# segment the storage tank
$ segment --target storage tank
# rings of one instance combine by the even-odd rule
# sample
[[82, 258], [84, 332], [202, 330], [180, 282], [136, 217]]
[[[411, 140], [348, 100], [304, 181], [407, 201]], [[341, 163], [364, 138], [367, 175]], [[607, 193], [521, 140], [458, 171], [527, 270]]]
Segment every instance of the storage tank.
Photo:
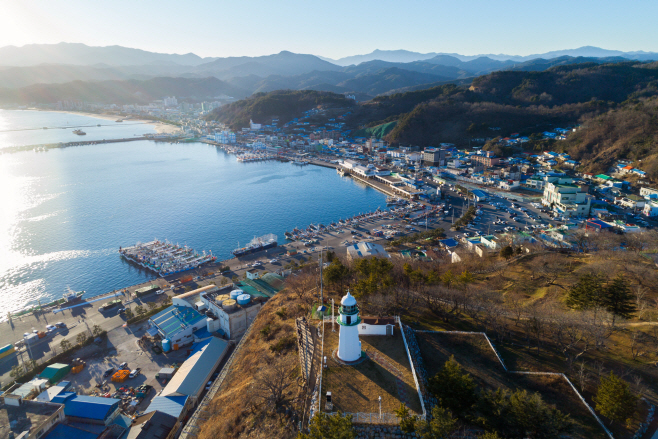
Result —
[[240, 289], [235, 289], [230, 292], [230, 299], [237, 299], [238, 296], [244, 294], [244, 291]]
[[164, 339], [162, 342], [162, 347], [164, 352], [169, 352], [171, 349], [171, 343], [169, 339]]
[[221, 305], [223, 301], [230, 299], [230, 296], [227, 294], [223, 294], [215, 297], [214, 301], [218, 304]]
[[236, 300], [230, 299], [226, 300], [222, 303], [222, 308], [227, 311], [230, 311], [235, 309], [237, 305], [236, 302]]
[[238, 296], [237, 297], [237, 303], [240, 305], [246, 305], [250, 303], [251, 298], [249, 294], [242, 294]]

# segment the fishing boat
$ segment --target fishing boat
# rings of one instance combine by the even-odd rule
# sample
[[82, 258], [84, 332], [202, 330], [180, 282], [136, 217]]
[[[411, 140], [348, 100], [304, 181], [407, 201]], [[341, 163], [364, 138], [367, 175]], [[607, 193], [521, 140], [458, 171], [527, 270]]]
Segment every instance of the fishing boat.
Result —
[[79, 129], [75, 130], [73, 130], [73, 133], [77, 135], [86, 135], [86, 132], [83, 131]]
[[81, 300], [82, 296], [86, 293], [83, 289], [82, 291], [75, 292], [73, 291], [69, 291], [63, 294], [63, 297], [66, 303], [75, 302]]
[[255, 237], [248, 245], [244, 247], [238, 248], [232, 251], [232, 254], [237, 257], [243, 256], [264, 250], [274, 248], [278, 245], [277, 240], [277, 236], [273, 234], [268, 234], [260, 237]]

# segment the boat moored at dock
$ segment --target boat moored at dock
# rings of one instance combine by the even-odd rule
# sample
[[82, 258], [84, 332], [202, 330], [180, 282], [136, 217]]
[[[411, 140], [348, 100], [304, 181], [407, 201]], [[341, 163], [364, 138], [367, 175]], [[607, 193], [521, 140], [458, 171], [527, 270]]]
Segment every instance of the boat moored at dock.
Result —
[[157, 273], [161, 276], [165, 276], [185, 271], [194, 269], [208, 262], [213, 262], [217, 259], [210, 251], [208, 255], [204, 250], [200, 255], [191, 248], [186, 245], [182, 246], [165, 241], [161, 241], [155, 240], [145, 244], [139, 243], [132, 247], [122, 248], [120, 246], [119, 252], [124, 258], [145, 268], [153, 271]]
[[269, 234], [259, 237], [255, 237], [247, 246], [233, 250], [232, 254], [236, 257], [244, 256], [250, 254], [264, 250], [277, 247], [277, 236], [273, 234]]

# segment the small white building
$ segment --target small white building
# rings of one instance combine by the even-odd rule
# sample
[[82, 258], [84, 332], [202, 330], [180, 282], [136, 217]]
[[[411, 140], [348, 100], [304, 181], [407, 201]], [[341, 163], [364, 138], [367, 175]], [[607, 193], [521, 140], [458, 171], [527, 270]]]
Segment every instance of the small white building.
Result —
[[365, 317], [361, 318], [361, 322], [358, 327], [358, 331], [359, 335], [394, 335], [394, 331], [395, 321], [394, 317]]
[[375, 243], [367, 242], [360, 242], [355, 244], [348, 246], [347, 249], [347, 256], [348, 260], [354, 260], [367, 257], [377, 257], [390, 258], [390, 256], [383, 246]]
[[340, 325], [339, 338], [339, 345], [337, 355], [339, 359], [348, 362], [353, 362], [358, 360], [361, 356], [361, 343], [359, 340], [359, 326], [361, 322], [359, 315], [359, 311], [356, 300], [348, 291], [341, 301], [341, 306], [339, 309], [339, 315], [336, 321]]

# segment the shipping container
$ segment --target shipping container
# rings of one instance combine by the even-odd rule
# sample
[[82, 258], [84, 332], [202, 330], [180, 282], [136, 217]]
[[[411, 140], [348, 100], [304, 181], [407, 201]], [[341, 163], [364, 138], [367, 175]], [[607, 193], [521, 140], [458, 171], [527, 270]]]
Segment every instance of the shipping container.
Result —
[[180, 283], [186, 283], [192, 281], [193, 277], [192, 275], [187, 275], [180, 278]]
[[13, 345], [11, 344], [10, 344], [0, 348], [0, 358], [2, 358], [6, 357], [15, 352], [15, 349]]

